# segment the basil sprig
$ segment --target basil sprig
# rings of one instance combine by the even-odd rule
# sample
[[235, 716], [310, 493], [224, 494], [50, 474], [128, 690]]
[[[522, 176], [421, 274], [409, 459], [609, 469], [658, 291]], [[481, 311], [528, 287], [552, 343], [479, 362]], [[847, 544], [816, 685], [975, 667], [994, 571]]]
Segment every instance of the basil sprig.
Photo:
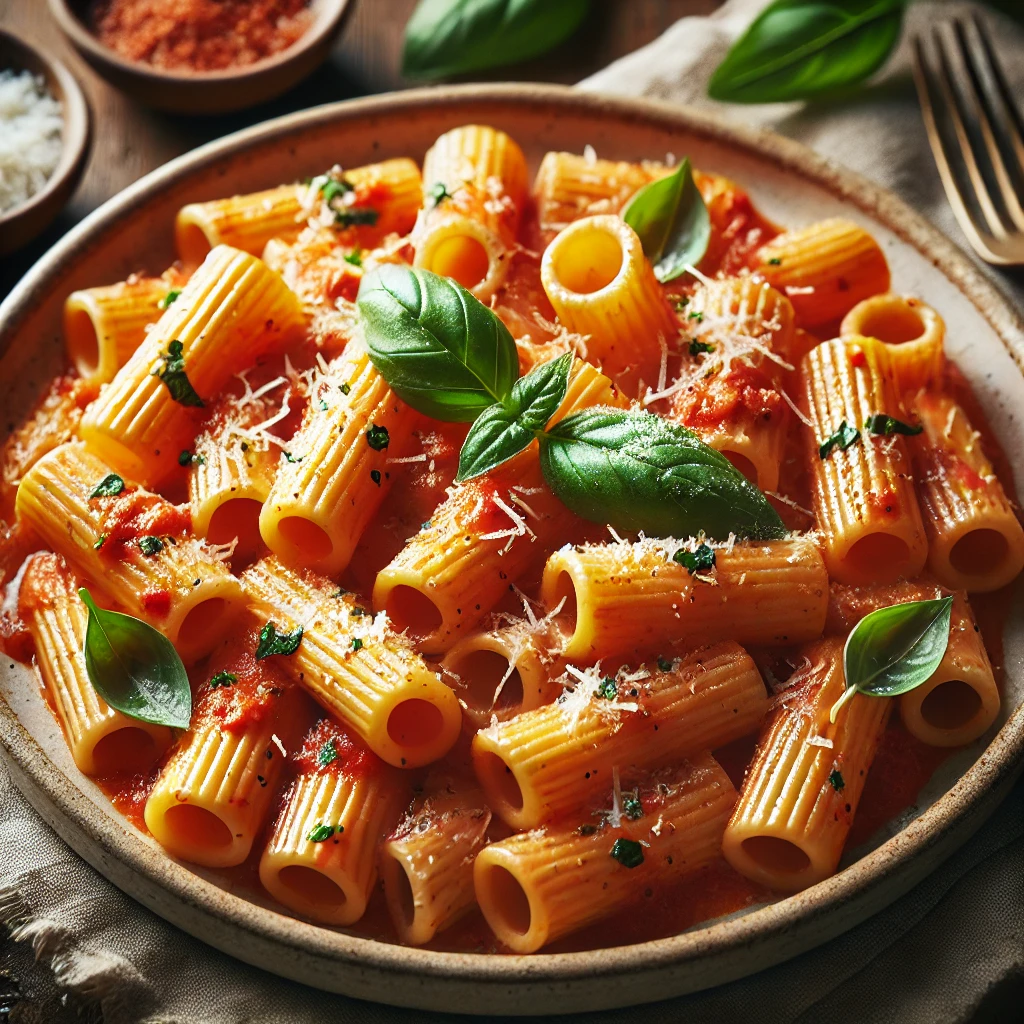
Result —
[[882, 65], [898, 43], [906, 0], [775, 0], [758, 16], [731, 49], [710, 80], [708, 91], [711, 98], [738, 103], [765, 103], [809, 99], [863, 82]]
[[384, 265], [362, 278], [357, 301], [370, 358], [396, 394], [414, 408], [437, 420], [467, 423], [509, 395], [518, 376], [518, 354], [514, 340], [500, 318], [455, 281], [424, 270], [398, 265]]
[[183, 406], [202, 408], [205, 404], [193, 387], [186, 373], [182, 341], [175, 339], [169, 343], [167, 352], [161, 355], [162, 363], [152, 371], [152, 375], [157, 376], [165, 385], [174, 401]]
[[747, 480], [726, 458], [682, 426], [644, 411], [595, 408], [569, 415], [540, 437], [541, 468], [548, 484], [559, 499], [579, 516], [626, 531], [643, 531], [650, 536], [686, 536], [704, 533], [709, 537], [723, 540], [730, 534], [760, 540], [782, 538], [788, 532], [777, 513], [760, 490]]
[[402, 70], [405, 75], [421, 78], [437, 78], [520, 62], [544, 53], [571, 35], [581, 24], [589, 9], [589, 0], [421, 0], [406, 26]]
[[696, 265], [706, 253], [711, 235], [710, 215], [693, 178], [690, 160], [684, 159], [674, 172], [643, 187], [633, 196], [623, 211], [622, 218], [639, 235], [645, 255], [652, 264], [656, 278], [664, 284], [685, 274], [688, 267]]
[[100, 609], [85, 588], [77, 591], [89, 613], [83, 652], [88, 677], [93, 687], [106, 703], [129, 717], [150, 723], [184, 729], [189, 725], [192, 702], [189, 680], [183, 664], [172, 643], [156, 629], [144, 621], [126, 614]]
[[493, 406], [480, 415], [471, 428], [462, 447], [456, 480], [460, 482], [474, 478], [488, 472], [525, 449], [545, 426], [565, 398], [573, 358], [570, 352], [537, 367], [514, 384], [507, 399]]
[[912, 690], [926, 682], [936, 671], [945, 653], [949, 638], [953, 596], [898, 604], [875, 610], [860, 620], [849, 636], [844, 651], [845, 692], [830, 710], [830, 720], [834, 723], [841, 708], [858, 692], [873, 696], [894, 697]]

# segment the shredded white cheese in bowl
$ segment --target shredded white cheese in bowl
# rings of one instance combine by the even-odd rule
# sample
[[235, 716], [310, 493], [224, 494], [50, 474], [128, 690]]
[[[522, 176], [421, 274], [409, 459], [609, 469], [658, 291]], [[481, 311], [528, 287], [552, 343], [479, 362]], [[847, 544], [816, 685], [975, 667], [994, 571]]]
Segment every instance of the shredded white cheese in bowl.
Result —
[[49, 93], [43, 79], [27, 71], [0, 70], [0, 214], [19, 206], [43, 189], [57, 167], [61, 157], [64, 122], [60, 103]]

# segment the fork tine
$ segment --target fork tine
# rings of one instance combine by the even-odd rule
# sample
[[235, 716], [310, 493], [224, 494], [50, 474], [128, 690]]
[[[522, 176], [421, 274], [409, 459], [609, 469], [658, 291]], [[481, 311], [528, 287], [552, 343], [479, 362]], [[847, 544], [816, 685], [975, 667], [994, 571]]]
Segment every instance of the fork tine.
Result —
[[[1000, 117], [993, 108], [992, 97], [988, 92], [985, 71], [993, 72], [994, 56], [990, 51], [986, 56], [990, 63], [988, 69], [978, 63], [978, 51], [968, 43], [965, 25], [959, 18], [953, 21], [953, 32], [959, 46], [961, 59], [966, 68], [974, 90], [973, 103], [978, 114], [981, 133], [1006, 212], [1019, 230], [1024, 231], [1024, 211], [1017, 196], [1014, 183], [1003, 157], [1003, 153], [996, 139], [994, 124], [1000, 128], [1011, 127], [1009, 133], [1011, 140], [1016, 127], [1005, 113]], [[1019, 158], [1015, 170], [1018, 176], [1024, 175]]]
[[972, 11], [970, 19], [980, 46], [973, 52], [983, 60], [983, 64], [994, 86], [993, 92], [997, 95], [1004, 113], [1003, 122], [1007, 136], [1015, 152], [1018, 163], [1024, 174], [1024, 126], [1017, 106], [991, 42], [989, 31], [977, 13]]
[[918, 34], [912, 41], [912, 59], [913, 73], [928, 139], [948, 201], [958, 222], [971, 244], [984, 258], [994, 262], [1003, 262], [991, 250], [979, 230], [970, 211], [964, 201], [946, 149], [946, 144], [939, 129], [932, 101], [931, 71], [926, 58], [923, 38]]
[[[953, 84], [953, 75], [948, 44], [940, 25], [933, 28], [933, 36], [939, 57], [939, 67], [938, 81], [959, 145], [963, 161], [974, 189], [976, 198], [991, 232], [1000, 241], [1006, 240], [1006, 231], [978, 162], [974, 147], [966, 126], [965, 111], [961, 107], [961, 98]], [[980, 120], [981, 113], [977, 103], [977, 97], [972, 91], [970, 98], [975, 110], [966, 112], [966, 116]]]

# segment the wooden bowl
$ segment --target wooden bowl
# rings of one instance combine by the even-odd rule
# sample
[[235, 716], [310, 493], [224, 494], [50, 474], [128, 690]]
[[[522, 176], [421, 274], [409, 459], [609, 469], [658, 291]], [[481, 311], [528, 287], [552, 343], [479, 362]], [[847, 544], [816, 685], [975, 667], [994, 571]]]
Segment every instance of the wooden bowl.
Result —
[[27, 70], [43, 78], [49, 91], [61, 104], [64, 122], [61, 157], [56, 168], [42, 189], [23, 203], [0, 215], [0, 256], [7, 255], [26, 244], [44, 230], [56, 216], [78, 184], [88, 155], [90, 140], [90, 111], [86, 100], [76, 80], [62, 63], [45, 55], [11, 33], [0, 29], [0, 69]]
[[305, 33], [288, 49], [256, 63], [239, 68], [204, 72], [162, 69], [146, 63], [130, 61], [106, 46], [90, 31], [85, 20], [89, 0], [48, 0], [51, 14], [69, 41], [96, 72], [116, 87], [148, 106], [173, 113], [196, 114], [217, 114], [244, 109], [273, 98], [285, 92], [311, 73], [326, 59], [352, 5], [352, 0], [311, 0], [312, 23]]
[[[896, 899], [941, 864], [996, 808], [1024, 767], [1024, 587], [1007, 598], [1002, 714], [990, 733], [969, 748], [952, 752], [911, 808], [845, 856], [838, 874], [799, 894], [697, 926], [671, 938], [594, 951], [516, 956], [451, 953], [404, 947], [296, 919], [257, 891], [242, 897], [230, 876], [177, 861], [114, 810], [100, 788], [77, 771], [31, 668], [0, 659], [0, 734], [14, 781], [57, 832], [107, 878], [161, 916], [220, 950], [279, 975], [364, 999], [451, 1013], [529, 1014], [543, 1016], [648, 1002], [724, 983], [784, 961], [851, 928]], [[876, 235], [890, 262], [895, 289], [923, 295], [947, 320], [949, 354], [960, 361], [1020, 479], [1024, 477], [1024, 324], [1005, 298], [931, 225], [881, 188], [784, 138], [737, 127], [714, 116], [675, 105], [613, 98], [558, 87], [474, 85], [405, 92], [316, 108], [268, 122], [200, 148], [141, 179], [88, 217], [35, 265], [0, 308], [0, 406], [15, 423], [64, 364], [61, 313], [64, 297], [74, 289], [117, 281], [132, 271], [160, 272], [173, 258], [173, 215], [182, 204], [255, 190], [318, 173], [343, 157], [346, 167], [399, 155], [421, 158], [438, 134], [462, 123], [494, 124], [518, 139], [533, 170], [547, 148], [581, 152], [587, 143], [608, 159], [663, 158], [668, 151], [741, 182], [766, 216], [794, 227], [837, 214], [860, 222]]]

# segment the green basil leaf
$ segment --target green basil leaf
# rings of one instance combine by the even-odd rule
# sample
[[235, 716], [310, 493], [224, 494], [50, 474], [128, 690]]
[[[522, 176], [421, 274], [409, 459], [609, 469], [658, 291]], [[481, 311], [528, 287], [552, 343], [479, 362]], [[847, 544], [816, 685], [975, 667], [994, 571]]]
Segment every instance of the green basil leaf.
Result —
[[204, 403], [193, 387], [184, 368], [183, 346], [180, 340], [173, 340], [169, 343], [167, 352], [161, 356], [163, 361], [161, 366], [151, 372], [165, 384], [174, 401], [184, 406], [203, 407]]
[[843, 420], [835, 432], [820, 443], [818, 447], [819, 458], [823, 460], [827, 458], [834, 448], [838, 447], [842, 451], [846, 450], [861, 438], [860, 431]]
[[77, 591], [89, 614], [83, 653], [89, 680], [99, 695], [112, 707], [130, 717], [150, 723], [184, 729], [190, 722], [192, 699], [188, 676], [181, 660], [172, 643], [154, 627], [135, 617], [98, 608], [87, 589]]
[[899, 41], [906, 0], [776, 0], [759, 15], [731, 49], [710, 80], [708, 92], [715, 99], [739, 103], [763, 103], [809, 99], [863, 82], [882, 65]]
[[332, 738], [325, 743], [320, 748], [317, 755], [317, 764], [320, 766], [327, 766], [337, 759], [339, 755], [337, 749], [335, 740]]
[[690, 575], [694, 575], [699, 572], [707, 572], [716, 566], [716, 555], [714, 549], [705, 543], [700, 543], [693, 552], [683, 548], [679, 549], [673, 556], [673, 560], [687, 569]]
[[297, 651], [303, 635], [303, 629], [300, 625], [293, 633], [281, 632], [273, 621], [268, 621], [261, 629], [255, 655], [257, 661], [273, 655], [292, 655]]
[[406, 26], [402, 70], [404, 75], [421, 78], [438, 78], [521, 62], [546, 52], [571, 35], [581, 24], [589, 9], [589, 0], [421, 0]]
[[362, 278], [357, 301], [367, 345], [372, 362], [398, 396], [414, 408], [435, 419], [452, 422], [471, 422], [486, 408], [507, 398], [518, 376], [518, 354], [514, 340], [498, 316], [455, 281], [423, 270], [397, 265], [383, 265]]
[[710, 217], [703, 199], [694, 182], [689, 159], [684, 159], [674, 173], [650, 183], [639, 190], [623, 210], [622, 217], [639, 236], [645, 254], [652, 265], [657, 279], [664, 284], [685, 274], [688, 265], [695, 266], [707, 251], [711, 233]]
[[945, 653], [949, 638], [953, 596], [903, 603], [879, 609], [863, 617], [850, 634], [844, 649], [845, 692], [832, 708], [830, 717], [834, 723], [839, 708], [857, 692], [875, 696], [895, 697], [914, 689], [928, 680], [937, 669]]
[[220, 687], [229, 687], [233, 684], [238, 681], [238, 676], [226, 670], [223, 670], [216, 673], [209, 681], [209, 688], [214, 689]]
[[541, 465], [546, 481], [558, 498], [581, 517], [627, 531], [643, 531], [650, 536], [691, 536], [703, 532], [708, 538], [726, 540], [729, 534], [756, 539], [784, 538], [787, 529], [764, 495], [724, 457], [684, 427], [647, 412], [600, 408], [581, 411], [562, 420], [540, 438]]
[[631, 869], [638, 867], [644, 862], [643, 848], [640, 842], [623, 838], [617, 838], [613, 843], [610, 853], [612, 857], [625, 867]]
[[456, 481], [461, 482], [482, 475], [524, 450], [534, 439], [536, 431], [542, 430], [565, 398], [573, 357], [571, 353], [566, 354], [538, 366], [514, 384], [508, 398], [484, 411], [473, 424], [462, 447]]
[[117, 473], [109, 473], [102, 479], [90, 493], [88, 497], [91, 499], [102, 497], [115, 496], [123, 492], [125, 488], [124, 480]]
[[164, 297], [159, 300], [157, 304], [159, 309], [165, 310], [178, 299], [181, 293], [181, 289], [171, 289], [166, 293]]
[[912, 425], [885, 414], [874, 414], [866, 419], [864, 429], [875, 435], [884, 436], [890, 436], [897, 434], [912, 436], [922, 433], [924, 428], [920, 425]]

